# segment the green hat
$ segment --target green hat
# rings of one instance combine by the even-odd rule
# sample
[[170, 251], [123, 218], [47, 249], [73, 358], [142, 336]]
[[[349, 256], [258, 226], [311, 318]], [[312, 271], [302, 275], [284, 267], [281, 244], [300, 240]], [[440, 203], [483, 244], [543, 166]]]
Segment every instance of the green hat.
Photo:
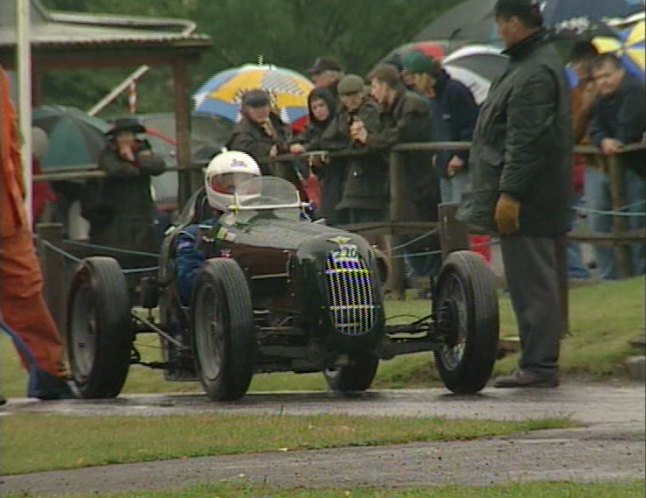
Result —
[[406, 71], [414, 74], [427, 73], [433, 76], [439, 75], [441, 71], [441, 65], [439, 61], [432, 57], [424, 54], [419, 51], [413, 50], [404, 56], [403, 62], [403, 66]]
[[359, 76], [354, 74], [348, 74], [341, 79], [338, 84], [337, 89], [339, 95], [346, 95], [363, 91], [364, 87], [363, 79]]

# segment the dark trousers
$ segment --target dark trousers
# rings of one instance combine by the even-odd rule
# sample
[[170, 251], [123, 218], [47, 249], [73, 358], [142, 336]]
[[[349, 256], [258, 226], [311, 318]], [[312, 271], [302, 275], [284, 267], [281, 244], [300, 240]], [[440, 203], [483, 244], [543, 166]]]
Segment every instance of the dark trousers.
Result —
[[546, 376], [556, 375], [558, 371], [558, 363], [560, 339], [564, 334], [564, 314], [559, 281], [559, 267], [557, 255], [558, 238], [514, 236], [501, 236], [501, 249], [508, 288], [517, 321], [522, 348], [519, 364], [520, 369]]

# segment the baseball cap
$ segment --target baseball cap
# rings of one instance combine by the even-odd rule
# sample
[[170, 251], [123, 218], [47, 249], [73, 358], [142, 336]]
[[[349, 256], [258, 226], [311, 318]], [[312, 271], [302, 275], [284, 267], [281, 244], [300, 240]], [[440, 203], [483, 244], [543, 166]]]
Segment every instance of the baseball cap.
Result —
[[307, 72], [310, 74], [318, 74], [324, 71], [342, 71], [341, 66], [333, 59], [324, 57], [320, 57], [315, 60], [313, 65]]
[[413, 50], [404, 56], [403, 63], [404, 69], [409, 72], [414, 74], [427, 73], [433, 76], [435, 76], [439, 74], [441, 70], [441, 65], [438, 60], [430, 56], [424, 54], [418, 51]]

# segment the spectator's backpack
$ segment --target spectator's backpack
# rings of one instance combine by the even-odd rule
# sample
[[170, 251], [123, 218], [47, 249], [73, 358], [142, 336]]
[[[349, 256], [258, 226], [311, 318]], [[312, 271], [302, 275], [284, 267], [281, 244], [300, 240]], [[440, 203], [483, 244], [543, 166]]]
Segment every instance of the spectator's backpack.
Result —
[[83, 186], [80, 196], [81, 215], [93, 225], [97, 225], [106, 224], [110, 222], [114, 216], [115, 209], [113, 204], [106, 195], [105, 186], [106, 182], [104, 178], [89, 178]]

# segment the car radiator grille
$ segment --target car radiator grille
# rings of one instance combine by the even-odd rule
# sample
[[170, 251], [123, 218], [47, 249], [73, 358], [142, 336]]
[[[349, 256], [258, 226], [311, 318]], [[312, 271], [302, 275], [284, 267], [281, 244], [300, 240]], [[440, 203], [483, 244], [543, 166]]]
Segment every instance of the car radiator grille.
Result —
[[369, 269], [362, 257], [358, 253], [356, 247], [351, 245], [345, 246], [341, 245], [339, 249], [329, 252], [326, 263], [326, 271], [330, 309], [334, 325], [341, 334], [357, 336], [367, 332], [374, 326], [377, 313], [373, 287]]

